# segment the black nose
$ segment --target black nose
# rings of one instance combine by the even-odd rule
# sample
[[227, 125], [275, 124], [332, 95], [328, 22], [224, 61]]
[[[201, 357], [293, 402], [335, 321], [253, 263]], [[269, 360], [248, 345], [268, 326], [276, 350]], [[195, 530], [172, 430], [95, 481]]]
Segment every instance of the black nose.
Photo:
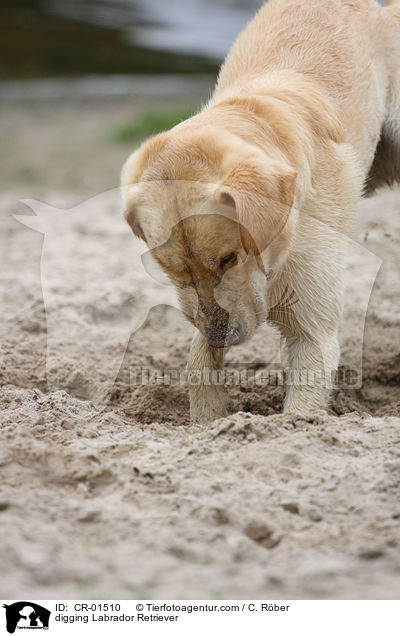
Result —
[[205, 328], [205, 334], [207, 338], [208, 344], [212, 347], [218, 348], [222, 348], [231, 346], [239, 344], [243, 339], [243, 331], [241, 326], [242, 325], [238, 324], [234, 326], [227, 329], [226, 331], [216, 330]]

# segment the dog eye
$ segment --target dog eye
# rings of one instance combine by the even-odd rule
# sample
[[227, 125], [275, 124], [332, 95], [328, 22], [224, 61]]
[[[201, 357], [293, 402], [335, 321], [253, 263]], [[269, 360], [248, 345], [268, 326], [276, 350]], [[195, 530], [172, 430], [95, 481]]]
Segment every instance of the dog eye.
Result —
[[235, 258], [237, 257], [236, 253], [232, 252], [220, 259], [219, 265], [222, 270], [228, 263], [230, 263], [237, 259]]

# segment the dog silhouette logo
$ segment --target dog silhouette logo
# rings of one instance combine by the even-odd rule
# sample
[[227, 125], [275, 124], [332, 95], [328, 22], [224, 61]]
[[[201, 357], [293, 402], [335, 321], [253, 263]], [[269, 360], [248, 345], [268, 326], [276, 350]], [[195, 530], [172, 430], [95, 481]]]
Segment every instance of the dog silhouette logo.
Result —
[[35, 603], [28, 601], [21, 601], [9, 605], [5, 604], [3, 606], [6, 611], [6, 626], [8, 633], [13, 634], [17, 628], [20, 629], [48, 629], [49, 621], [51, 612], [45, 608]]

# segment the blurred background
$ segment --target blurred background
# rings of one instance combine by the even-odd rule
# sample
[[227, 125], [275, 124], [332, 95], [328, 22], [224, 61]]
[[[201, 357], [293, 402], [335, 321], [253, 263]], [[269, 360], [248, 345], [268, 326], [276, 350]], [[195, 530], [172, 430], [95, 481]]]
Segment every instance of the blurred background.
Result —
[[17, 195], [41, 196], [50, 191], [67, 191], [77, 199], [117, 186], [121, 163], [142, 138], [170, 127], [191, 114], [207, 99], [215, 82], [218, 67], [236, 36], [262, 4], [262, 0], [11, 0], [0, 0], [0, 135], [3, 159], [0, 170], [2, 192], [17, 189]]

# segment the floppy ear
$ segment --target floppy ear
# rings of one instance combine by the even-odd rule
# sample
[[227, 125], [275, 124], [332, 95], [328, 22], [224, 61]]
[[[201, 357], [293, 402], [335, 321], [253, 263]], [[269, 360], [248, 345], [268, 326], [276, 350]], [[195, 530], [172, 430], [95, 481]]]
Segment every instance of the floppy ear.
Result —
[[296, 171], [286, 164], [270, 161], [265, 163], [257, 158], [250, 158], [240, 162], [229, 172], [215, 191], [215, 197], [218, 202], [231, 206], [236, 210], [237, 220], [245, 231], [241, 231], [243, 244], [247, 251], [254, 250], [261, 252], [274, 240], [285, 227], [294, 201], [295, 182], [297, 175]]
[[142, 240], [146, 240], [137, 215], [137, 209], [140, 198], [139, 187], [138, 185], [132, 185], [123, 187], [123, 211], [124, 217], [136, 236]]
[[123, 205], [124, 217], [137, 237], [145, 240], [145, 236], [138, 220], [136, 211], [140, 196], [140, 188], [139, 183], [145, 170], [149, 167], [154, 159], [161, 151], [164, 147], [168, 138], [166, 133], [161, 133], [146, 141], [135, 151], [130, 155], [124, 164], [121, 173], [121, 182]]

